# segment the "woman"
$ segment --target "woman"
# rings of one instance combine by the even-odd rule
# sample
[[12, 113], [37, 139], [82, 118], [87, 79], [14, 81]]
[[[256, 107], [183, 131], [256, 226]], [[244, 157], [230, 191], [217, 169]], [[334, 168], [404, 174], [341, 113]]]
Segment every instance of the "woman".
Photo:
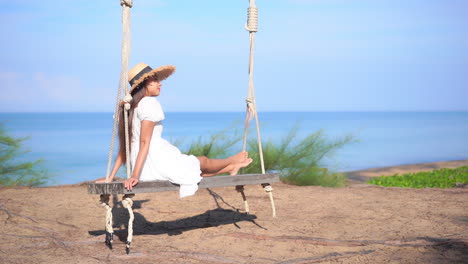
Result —
[[[156, 97], [160, 95], [161, 82], [167, 78], [175, 71], [175, 67], [171, 65], [163, 66], [154, 70], [144, 63], [140, 63], [130, 70], [128, 75], [131, 88], [130, 92], [133, 98], [129, 112], [129, 137], [131, 141], [130, 147], [131, 151], [132, 176], [124, 182], [125, 188], [130, 190], [140, 181], [167, 180], [180, 185], [180, 198], [192, 195], [197, 191], [200, 180], [205, 177], [226, 173], [236, 175], [240, 169], [249, 165], [252, 161], [247, 152], [241, 152], [226, 159], [210, 159], [204, 156], [198, 157], [182, 154], [177, 148], [161, 137], [163, 128], [162, 123], [164, 116], [162, 108]], [[108, 180], [112, 181], [121, 165], [126, 162], [123, 107], [120, 108], [119, 131], [120, 149], [110, 176]]]

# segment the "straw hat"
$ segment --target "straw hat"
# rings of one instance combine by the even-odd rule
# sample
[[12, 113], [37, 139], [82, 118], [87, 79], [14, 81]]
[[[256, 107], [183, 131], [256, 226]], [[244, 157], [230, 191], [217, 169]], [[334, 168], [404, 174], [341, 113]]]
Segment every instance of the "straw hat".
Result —
[[175, 66], [171, 65], [162, 66], [158, 68], [154, 69], [144, 63], [138, 63], [129, 71], [128, 76], [129, 83], [131, 87], [130, 92], [131, 93], [146, 79], [150, 77], [156, 77], [158, 81], [162, 81], [168, 78], [175, 70]]

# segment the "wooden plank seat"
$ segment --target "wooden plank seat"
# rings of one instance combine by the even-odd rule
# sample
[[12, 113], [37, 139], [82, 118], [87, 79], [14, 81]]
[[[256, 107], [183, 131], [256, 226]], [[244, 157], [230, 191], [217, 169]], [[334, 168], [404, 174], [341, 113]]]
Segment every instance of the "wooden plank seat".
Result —
[[[170, 191], [175, 191], [179, 189], [179, 186], [168, 181], [156, 181], [140, 182], [130, 191], [124, 188], [123, 182], [102, 183], [88, 183], [88, 194], [110, 194], [114, 195], [119, 194], [127, 194], [146, 193]], [[278, 173], [271, 173], [267, 174], [245, 174], [233, 176], [222, 176], [204, 177], [199, 184], [199, 188], [210, 188], [232, 186], [254, 185], [261, 184], [266, 184], [280, 181]]]

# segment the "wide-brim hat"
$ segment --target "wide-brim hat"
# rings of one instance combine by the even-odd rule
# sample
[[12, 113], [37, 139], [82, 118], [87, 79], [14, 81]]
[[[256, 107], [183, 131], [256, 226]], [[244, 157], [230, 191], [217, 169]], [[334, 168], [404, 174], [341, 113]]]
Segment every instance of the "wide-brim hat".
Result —
[[159, 67], [160, 68], [153, 69], [145, 63], [138, 63], [129, 71], [128, 76], [129, 83], [131, 87], [129, 92], [131, 93], [145, 80], [150, 77], [156, 77], [157, 81], [162, 81], [166, 79], [175, 71], [176, 67], [172, 65], [167, 65]]

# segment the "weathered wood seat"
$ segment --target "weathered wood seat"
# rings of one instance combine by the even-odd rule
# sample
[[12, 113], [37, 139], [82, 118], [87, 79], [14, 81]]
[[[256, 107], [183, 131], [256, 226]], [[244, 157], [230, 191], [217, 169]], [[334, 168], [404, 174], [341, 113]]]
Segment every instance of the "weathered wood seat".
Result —
[[[140, 182], [138, 185], [134, 186], [132, 192], [124, 188], [123, 182], [101, 183], [88, 183], [88, 194], [127, 194], [146, 193], [170, 191], [178, 190], [179, 186], [168, 181], [150, 181], [148, 182]], [[261, 184], [266, 184], [280, 181], [278, 173], [271, 173], [267, 174], [245, 174], [233, 176], [223, 176], [205, 177], [199, 184], [199, 188], [208, 188], [232, 186], [254, 185]]]

